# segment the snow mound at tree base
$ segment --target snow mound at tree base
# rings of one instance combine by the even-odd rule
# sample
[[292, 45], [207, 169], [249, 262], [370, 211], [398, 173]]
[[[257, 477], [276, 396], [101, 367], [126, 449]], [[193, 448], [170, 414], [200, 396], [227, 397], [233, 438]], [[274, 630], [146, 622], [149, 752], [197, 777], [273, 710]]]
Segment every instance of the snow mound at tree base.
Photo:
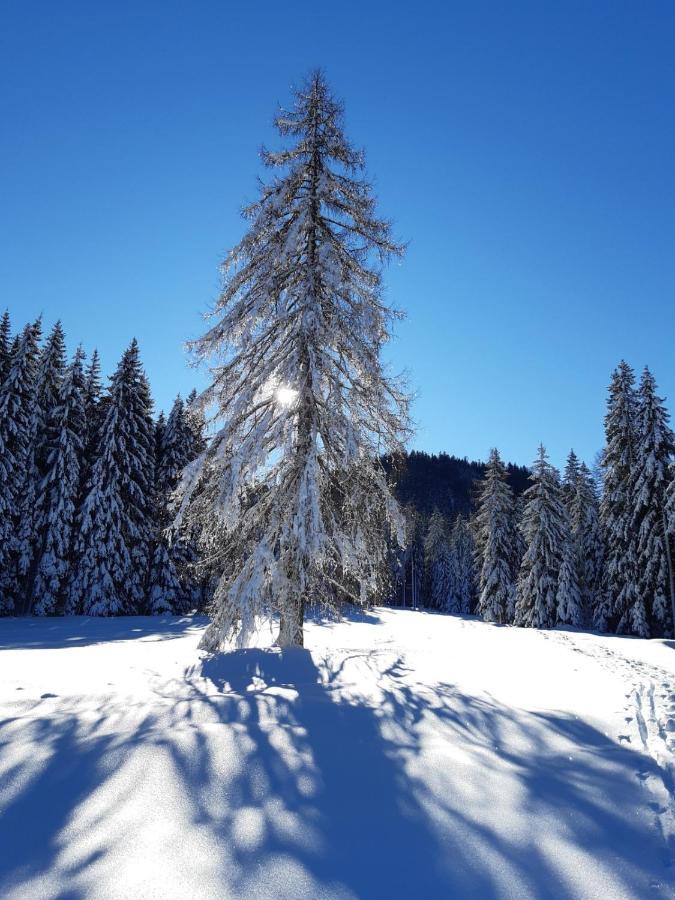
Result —
[[671, 897], [675, 894], [673, 800], [675, 729], [675, 650], [674, 643], [492, 626], [472, 619], [417, 612], [378, 609], [349, 621], [307, 625], [305, 650], [280, 650], [265, 646], [208, 657], [196, 650], [206, 619], [172, 618], [3, 620], [0, 625], [0, 895], [4, 898], [224, 898], [595, 897], [600, 898]]

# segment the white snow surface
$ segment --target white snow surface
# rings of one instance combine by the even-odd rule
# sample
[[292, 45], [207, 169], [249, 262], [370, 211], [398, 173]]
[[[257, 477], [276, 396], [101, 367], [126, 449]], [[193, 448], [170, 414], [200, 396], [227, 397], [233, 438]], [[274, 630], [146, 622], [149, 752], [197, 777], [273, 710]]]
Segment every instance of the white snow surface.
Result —
[[208, 657], [196, 649], [206, 618], [4, 619], [0, 624], [0, 896], [9, 900], [44, 898], [420, 898], [643, 898], [675, 896], [675, 642], [500, 627], [464, 617], [379, 608], [339, 623], [309, 623], [305, 650], [282, 651], [261, 647]]

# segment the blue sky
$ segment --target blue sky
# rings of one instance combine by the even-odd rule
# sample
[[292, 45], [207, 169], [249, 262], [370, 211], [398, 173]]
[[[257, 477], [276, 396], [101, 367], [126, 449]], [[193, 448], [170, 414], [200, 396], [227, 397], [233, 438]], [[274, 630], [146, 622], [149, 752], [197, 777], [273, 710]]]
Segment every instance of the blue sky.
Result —
[[578, 2], [310, 3], [140, 2], [90, 3], [5, 0], [0, 7], [0, 300], [18, 324], [42, 312], [48, 324], [61, 317], [71, 345], [98, 346], [108, 373], [133, 335], [137, 336], [159, 408], [204, 379], [187, 365], [182, 342], [202, 330], [201, 318], [218, 291], [218, 263], [243, 232], [238, 209], [256, 196], [260, 143], [275, 144], [271, 121], [277, 102], [288, 102], [291, 85], [319, 64], [346, 105], [347, 132], [363, 148], [384, 215], [393, 219], [397, 236], [410, 242], [406, 258], [387, 272], [388, 298], [408, 314], [386, 356], [396, 370], [406, 369], [416, 394], [417, 448], [483, 458], [493, 444], [513, 461], [529, 463], [542, 440], [559, 464], [571, 445], [590, 462], [601, 445], [606, 388], [611, 370], [622, 355], [637, 368], [649, 363], [664, 394], [675, 397], [675, 8], [671, 2]]

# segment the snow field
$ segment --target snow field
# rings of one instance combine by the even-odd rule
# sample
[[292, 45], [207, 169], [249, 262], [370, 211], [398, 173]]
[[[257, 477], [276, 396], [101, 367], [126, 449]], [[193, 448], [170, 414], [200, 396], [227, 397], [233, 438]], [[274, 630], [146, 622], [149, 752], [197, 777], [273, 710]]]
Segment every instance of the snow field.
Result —
[[3, 620], [0, 636], [0, 895], [4, 898], [282, 898], [413, 897], [624, 898], [674, 896], [675, 819], [673, 797], [675, 718], [675, 648], [668, 642], [494, 626], [469, 618], [380, 608], [340, 623], [309, 623], [305, 651], [270, 650], [271, 632], [262, 632], [259, 647], [208, 657], [196, 650], [206, 619], [168, 618]]

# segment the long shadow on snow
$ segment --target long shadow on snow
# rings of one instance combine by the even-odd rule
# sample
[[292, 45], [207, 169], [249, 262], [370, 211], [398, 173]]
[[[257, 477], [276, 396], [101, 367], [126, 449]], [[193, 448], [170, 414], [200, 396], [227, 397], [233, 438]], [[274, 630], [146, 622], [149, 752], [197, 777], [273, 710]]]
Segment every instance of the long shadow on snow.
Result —
[[156, 640], [164, 640], [181, 637], [192, 628], [202, 628], [209, 620], [203, 616], [131, 616], [110, 618], [81, 616], [58, 616], [47, 618], [25, 616], [19, 617], [0, 618], [0, 650], [19, 649], [55, 649], [79, 647], [112, 641], [125, 641], [152, 638]]
[[[224, 841], [228, 841], [238, 809], [267, 809], [262, 839], [255, 847], [234, 852], [241, 875], [239, 889], [244, 891], [262, 858], [292, 856], [322, 885], [341, 885], [360, 897], [496, 897], [506, 889], [498, 874], [505, 866], [524, 889], [539, 898], [579, 896], [560, 880], [558, 861], [547, 855], [535, 828], [525, 841], [513, 834], [509, 822], [497, 830], [480, 822], [481, 808], [462, 807], [449, 782], [445, 797], [410, 772], [409, 761], [421, 753], [419, 727], [423, 720], [451, 727], [451, 744], [469, 748], [484, 768], [510, 766], [523, 789], [522, 818], [538, 815], [566, 822], [564, 839], [595, 856], [595, 863], [615, 870], [617, 856], [625, 862], [622, 876], [628, 894], [642, 893], [647, 882], [668, 880], [670, 856], [665, 845], [655, 850], [652, 826], [633, 815], [645, 802], [640, 779], [659, 776], [654, 761], [620, 745], [582, 721], [549, 714], [524, 714], [522, 721], [490, 701], [463, 695], [450, 685], [438, 685], [434, 690], [411, 688], [400, 660], [382, 676], [383, 701], [371, 704], [342, 697], [336, 673], [317, 667], [308, 651], [255, 650], [236, 651], [204, 660], [200, 671], [219, 691], [203, 697], [221, 721], [233, 718], [246, 721], [247, 766], [227, 789], [232, 813], [210, 823]], [[195, 760], [176, 761], [188, 779]]]
[[[536, 817], [555, 819], [564, 841], [593, 855], [595, 865], [616, 873], [628, 896], [641, 896], [650, 880], [662, 885], [651, 896], [669, 896], [668, 848], [658, 846], [651, 823], [634, 815], [645, 803], [640, 780], [659, 774], [652, 759], [616, 744], [583, 721], [550, 714], [517, 714], [484, 699], [464, 695], [451, 685], [410, 686], [409, 675], [399, 660], [380, 676], [381, 697], [372, 701], [348, 696], [338, 673], [317, 665], [308, 651], [244, 650], [209, 658], [184, 683], [159, 686], [157, 711], [132, 730], [114, 730], [114, 740], [106, 735], [106, 710], [91, 726], [73, 715], [44, 716], [34, 722], [32, 739], [49, 756], [35, 771], [15, 772], [20, 789], [0, 813], [0, 893], [59, 868], [62, 898], [85, 896], [99, 861], [114, 862], [115, 828], [98, 829], [106, 838], [93, 843], [76, 869], [64, 869], [60, 856], [82, 803], [140, 749], [169, 750], [174, 764], [168, 774], [192, 806], [193, 820], [211, 831], [234, 864], [223, 873], [223, 896], [294, 897], [298, 881], [284, 881], [287, 866], [311, 877], [313, 895], [330, 890], [363, 898], [503, 897], [518, 883], [518, 896], [561, 898], [584, 895], [561, 880], [559, 861], [546, 848], [547, 835], [537, 830]], [[431, 758], [424, 780], [410, 767], [425, 759], [419, 727], [439, 730], [443, 746], [471, 759], [474, 783], [471, 803], [457, 793], [463, 784], [448, 753], [440, 765]], [[488, 788], [490, 773], [507, 768], [521, 787], [517, 822], [498, 823], [485, 813], [494, 800]], [[244, 764], [232, 774], [218, 776], [220, 755], [231, 751], [233, 738]], [[127, 784], [129, 794], [100, 809], [98, 824], [121, 814], [135, 787]], [[240, 821], [255, 812], [257, 827], [242, 842]], [[12, 740], [14, 721], [0, 722], [0, 740]], [[369, 653], [355, 650], [353, 656], [367, 666]]]

